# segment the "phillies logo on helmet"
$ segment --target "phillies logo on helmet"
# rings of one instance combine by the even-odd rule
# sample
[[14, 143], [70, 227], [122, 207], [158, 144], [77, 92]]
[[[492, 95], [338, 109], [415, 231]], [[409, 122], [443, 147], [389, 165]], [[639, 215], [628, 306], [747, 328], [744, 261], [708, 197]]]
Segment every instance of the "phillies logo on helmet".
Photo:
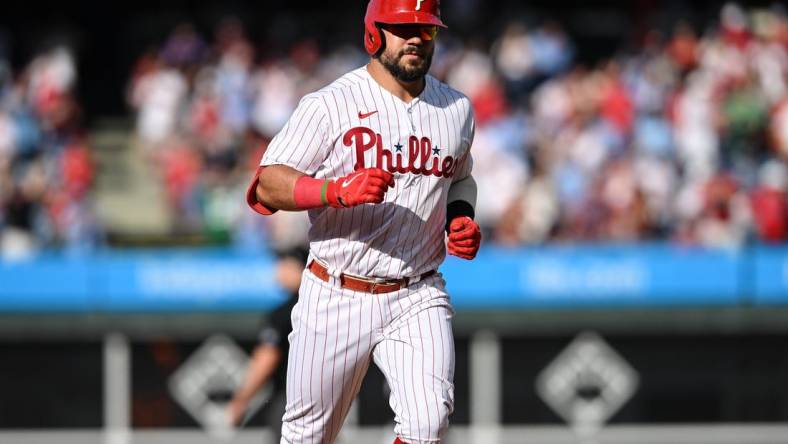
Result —
[[417, 12], [419, 9], [420, 11], [421, 5], [422, 4], [424, 0], [417, 0], [417, 4], [416, 8]]

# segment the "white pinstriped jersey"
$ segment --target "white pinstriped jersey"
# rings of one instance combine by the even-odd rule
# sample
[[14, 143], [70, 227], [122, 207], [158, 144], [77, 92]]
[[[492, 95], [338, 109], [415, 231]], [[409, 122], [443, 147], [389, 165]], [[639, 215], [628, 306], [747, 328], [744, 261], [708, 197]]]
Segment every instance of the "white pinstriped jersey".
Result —
[[470, 151], [474, 130], [473, 112], [468, 98], [428, 74], [424, 91], [408, 104], [382, 88], [362, 66], [346, 74], [319, 91], [306, 95], [286, 125], [271, 142], [262, 159], [261, 165], [286, 165], [319, 179], [333, 179], [346, 175], [359, 168], [378, 167], [393, 172], [396, 185], [388, 190], [382, 204], [367, 204], [345, 209], [325, 208], [308, 210], [312, 224], [309, 235], [311, 253], [327, 265], [331, 274], [347, 273], [360, 276], [384, 278], [412, 277], [437, 268], [445, 258], [444, 231], [448, 190], [451, 183], [469, 176], [473, 165]]

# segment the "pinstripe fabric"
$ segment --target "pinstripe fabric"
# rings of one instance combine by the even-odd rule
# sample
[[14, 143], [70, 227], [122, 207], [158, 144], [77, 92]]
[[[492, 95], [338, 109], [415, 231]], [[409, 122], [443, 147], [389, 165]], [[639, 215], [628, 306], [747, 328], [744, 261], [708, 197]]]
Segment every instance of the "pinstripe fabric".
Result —
[[414, 285], [396, 292], [374, 295], [338, 288], [322, 281], [305, 270], [298, 302], [292, 312], [293, 330], [289, 336], [291, 347], [288, 358], [287, 405], [283, 419], [282, 444], [333, 443], [337, 436], [371, 362], [380, 368], [391, 388], [390, 405], [394, 413], [396, 435], [411, 444], [438, 443], [448, 425], [448, 416], [454, 409], [454, 353], [451, 321], [453, 314], [442, 276], [438, 274]]
[[[354, 145], [355, 141], [366, 141], [379, 134], [382, 149], [391, 153], [392, 161], [382, 160], [383, 167], [400, 164], [418, 168], [442, 167], [447, 158], [452, 158], [451, 177], [395, 171], [395, 186], [387, 192], [383, 204], [363, 205], [349, 209], [321, 208], [308, 211], [311, 219], [310, 248], [328, 267], [329, 272], [336, 276], [340, 272], [384, 278], [399, 278], [418, 275], [437, 268], [446, 256], [443, 239], [439, 234], [445, 224], [446, 197], [450, 184], [470, 174], [472, 163], [470, 152], [474, 129], [473, 114], [468, 98], [430, 76], [421, 95], [407, 104], [381, 87], [363, 67], [350, 72], [326, 87], [304, 97], [286, 125], [272, 141], [261, 161], [261, 165], [284, 164], [317, 178], [336, 178], [351, 173], [359, 160], [367, 167], [378, 166], [377, 145], [365, 151], [361, 160]], [[410, 155], [409, 146], [412, 137], [429, 140], [431, 151], [428, 156]], [[368, 132], [346, 144], [348, 134], [355, 128], [365, 128]]]
[[423, 94], [407, 104], [378, 85], [363, 67], [349, 73], [319, 91], [305, 96], [284, 129], [272, 140], [260, 165], [284, 164], [317, 178], [337, 178], [361, 167], [381, 167], [393, 172], [396, 185], [387, 192], [383, 203], [343, 209], [325, 208], [310, 210], [310, 258], [317, 258], [327, 265], [333, 281], [326, 284], [305, 270], [297, 303], [292, 314], [293, 325], [287, 375], [287, 406], [283, 420], [282, 443], [333, 444], [371, 362], [381, 369], [391, 388], [390, 405], [394, 413], [396, 435], [409, 444], [439, 443], [453, 407], [454, 348], [451, 323], [453, 312], [440, 273], [397, 292], [373, 295], [340, 288], [335, 282], [340, 273], [388, 279], [417, 276], [437, 268], [445, 257], [444, 231], [448, 190], [453, 182], [470, 176], [473, 162], [470, 153], [474, 130], [473, 112], [468, 98], [428, 75]]

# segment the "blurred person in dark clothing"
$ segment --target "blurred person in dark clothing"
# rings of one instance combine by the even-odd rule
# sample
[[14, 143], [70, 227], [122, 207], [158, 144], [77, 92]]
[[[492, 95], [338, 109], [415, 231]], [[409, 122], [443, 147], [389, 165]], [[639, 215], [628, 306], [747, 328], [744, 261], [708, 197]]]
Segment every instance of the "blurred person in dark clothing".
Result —
[[228, 414], [231, 424], [236, 426], [243, 425], [252, 414], [248, 410], [252, 401], [260, 390], [270, 382], [274, 384], [272, 397], [263, 410], [266, 423], [274, 434], [275, 442], [279, 442], [286, 400], [285, 393], [285, 384], [287, 356], [289, 345], [287, 337], [292, 330], [291, 311], [296, 302], [302, 274], [307, 261], [308, 251], [305, 247], [295, 247], [278, 253], [279, 258], [276, 271], [277, 282], [288, 292], [289, 298], [269, 314], [258, 335], [258, 344], [254, 350], [244, 381], [228, 405]]
[[0, 211], [4, 216], [4, 221], [0, 235], [0, 257], [13, 259], [28, 257], [38, 250], [42, 241], [41, 236], [37, 236], [37, 224], [47, 190], [47, 181], [42, 162], [32, 162], [17, 173], [20, 177], [16, 180], [7, 180], [0, 195]]

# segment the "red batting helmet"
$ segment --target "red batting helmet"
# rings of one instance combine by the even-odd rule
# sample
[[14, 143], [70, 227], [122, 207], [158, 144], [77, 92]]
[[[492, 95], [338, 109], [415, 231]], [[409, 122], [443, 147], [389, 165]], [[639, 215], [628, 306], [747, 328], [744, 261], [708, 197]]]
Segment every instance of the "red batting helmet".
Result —
[[433, 25], [446, 28], [440, 17], [440, 0], [370, 0], [367, 9], [365, 19], [365, 36], [364, 41], [367, 52], [371, 55], [375, 55], [381, 48], [383, 44], [383, 37], [377, 24], [412, 24]]

